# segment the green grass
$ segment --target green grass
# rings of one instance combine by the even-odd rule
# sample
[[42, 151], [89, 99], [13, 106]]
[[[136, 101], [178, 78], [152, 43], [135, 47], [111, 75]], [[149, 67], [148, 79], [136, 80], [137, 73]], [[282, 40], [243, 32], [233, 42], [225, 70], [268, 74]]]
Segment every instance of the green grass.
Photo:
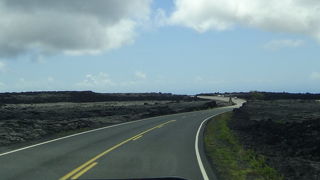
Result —
[[264, 156], [256, 154], [253, 150], [247, 150], [243, 148], [236, 136], [229, 128], [227, 124], [231, 117], [233, 112], [229, 112], [218, 116], [209, 121], [206, 127], [205, 132], [205, 149], [213, 168], [220, 179], [229, 180], [280, 180], [284, 179], [276, 170], [268, 166], [266, 163]]

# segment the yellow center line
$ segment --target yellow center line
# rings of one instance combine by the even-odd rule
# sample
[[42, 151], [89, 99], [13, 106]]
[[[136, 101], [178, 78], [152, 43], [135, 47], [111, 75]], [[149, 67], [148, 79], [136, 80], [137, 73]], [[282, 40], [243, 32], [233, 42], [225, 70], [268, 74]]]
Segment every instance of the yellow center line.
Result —
[[137, 140], [143, 136], [141, 135], [139, 136], [138, 136], [132, 139], [132, 140], [136, 141], [134, 140]]
[[162, 126], [157, 126], [157, 128], [161, 128], [165, 125], [160, 125]]
[[71, 178], [72, 180], [77, 179], [86, 172], [88, 171], [98, 164], [99, 163], [95, 162], [91, 164], [75, 175]]
[[[73, 170], [64, 176], [59, 179], [60, 180], [66, 180], [70, 178], [70, 177], [74, 178], [76, 176], [72, 176], [75, 174], [81, 170], [84, 169], [80, 172], [83, 172], [79, 177], [84, 173], [87, 172], [85, 171], [83, 170], [88, 169], [87, 170], [87, 171], [93, 167], [94, 166], [97, 164], [93, 165], [91, 163], [95, 164], [93, 162], [105, 155], [119, 147], [129, 142], [129, 141], [139, 139], [143, 135], [153, 130], [161, 127], [169, 123], [177, 121], [175, 120], [171, 120], [166, 122], [149, 129], [138, 134], [130, 138], [129, 138], [122, 142], [110, 148], [94, 157], [77, 168]], [[91, 168], [88, 167], [92, 166]], [[78, 175], [80, 173], [76, 174]]]
[[61, 178], [59, 179], [62, 180], [66, 180], [72, 176], [76, 173], [90, 164], [106, 154], [117, 148], [126, 143], [130, 141], [132, 139], [128, 139], [114, 146], [98, 155], [88, 161], [82, 165], [72, 171]]

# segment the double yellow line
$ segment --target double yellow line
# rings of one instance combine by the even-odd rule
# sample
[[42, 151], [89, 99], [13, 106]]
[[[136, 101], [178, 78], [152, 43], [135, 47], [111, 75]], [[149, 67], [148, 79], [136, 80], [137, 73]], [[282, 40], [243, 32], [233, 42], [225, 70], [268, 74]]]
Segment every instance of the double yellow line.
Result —
[[130, 138], [129, 138], [122, 142], [110, 148], [94, 157], [80, 166], [70, 172], [64, 176], [59, 179], [59, 180], [76, 179], [77, 179], [82, 175], [91, 169], [99, 163], [95, 162], [97, 160], [103, 156], [116, 149], [132, 140], [136, 140], [140, 138], [145, 134], [155, 129], [160, 128], [169, 123], [176, 121], [177, 120], [171, 120], [166, 122], [149, 129], [142, 132]]

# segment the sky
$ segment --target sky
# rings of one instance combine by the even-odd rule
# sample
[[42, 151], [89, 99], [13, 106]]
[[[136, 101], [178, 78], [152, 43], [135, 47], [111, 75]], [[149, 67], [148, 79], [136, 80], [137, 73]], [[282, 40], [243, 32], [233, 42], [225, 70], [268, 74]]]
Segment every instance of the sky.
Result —
[[236, 1], [230, 0], [104, 0], [24, 0], [0, 0], [0, 92], [43, 91], [78, 90], [91, 90], [97, 92], [167, 92], [181, 94], [192, 94], [208, 92], [269, 91], [284, 92], [303, 92], [320, 93], [320, 1], [316, 0], [240, 0]]

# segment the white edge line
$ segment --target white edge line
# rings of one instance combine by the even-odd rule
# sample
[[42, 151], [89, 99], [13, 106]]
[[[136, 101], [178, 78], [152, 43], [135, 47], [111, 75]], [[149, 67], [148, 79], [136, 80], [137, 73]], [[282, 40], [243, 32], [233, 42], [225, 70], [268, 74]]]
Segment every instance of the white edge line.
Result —
[[[97, 131], [110, 128], [119, 126], [129, 124], [138, 122], [150, 119], [159, 117], [163, 117], [173, 115], [182, 114], [193, 113], [191, 112], [183, 112], [185, 113], [167, 114], [169, 115], [158, 116], [147, 118], [139, 120], [130, 121], [130, 122], [121, 123], [109, 126], [99, 128], [90, 130], [83, 132], [78, 133], [70, 135], [55, 139], [47, 141], [32, 145], [17, 149], [3, 153], [0, 154], [0, 157], [6, 155], [20, 151], [28, 149], [42, 145], [57, 141], [65, 139], [72, 137]], [[197, 140], [199, 138], [196, 138], [196, 142]], [[200, 129], [202, 125], [203, 124], [201, 124]], [[197, 152], [197, 147], [196, 150]]]
[[109, 126], [99, 128], [86, 131], [70, 135], [55, 139], [47, 141], [32, 145], [17, 149], [3, 153], [0, 153], [0, 157], [6, 155], [20, 151], [28, 149], [42, 145], [57, 141], [65, 139], [72, 137], [97, 131], [110, 128], [119, 126], [129, 124], [138, 122], [143, 121], [154, 118], [163, 117], [180, 114], [185, 114], [192, 113], [192, 110], [191, 112], [187, 112], [171, 114], [159, 116], [151, 117], [143, 119], [130, 121], [130, 122], [121, 123]]
[[198, 162], [200, 170], [202, 174], [204, 180], [209, 180], [209, 178], [207, 174], [203, 164], [201, 158], [199, 151], [199, 140], [198, 142], [200, 132], [204, 123], [213, 117], [217, 116], [224, 113], [228, 112], [227, 110], [226, 112], [222, 112], [211, 116], [207, 118], [204, 120], [203, 121], [200, 125], [197, 132], [195, 142], [195, 147], [196, 155]]
[[114, 127], [122, 125], [124, 125], [137, 122], [143, 121], [151, 118], [147, 118], [147, 119], [136, 120], [128, 122], [117, 124], [100, 128], [90, 130], [74, 134], [70, 135], [55, 139], [43, 142], [29, 146], [28, 146], [14, 150], [8, 152], [2, 153], [1, 152], [0, 157], [6, 155], [16, 152], [28, 149], [42, 145], [57, 141], [65, 139], [72, 137], [97, 131]]

